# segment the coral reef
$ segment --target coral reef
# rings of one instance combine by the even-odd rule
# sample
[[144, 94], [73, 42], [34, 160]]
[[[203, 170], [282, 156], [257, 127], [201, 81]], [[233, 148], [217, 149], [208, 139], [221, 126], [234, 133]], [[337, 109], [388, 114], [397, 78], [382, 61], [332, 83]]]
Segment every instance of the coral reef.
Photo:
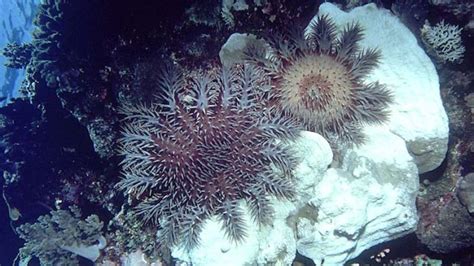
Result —
[[[106, 169], [98, 160], [93, 150], [86, 130], [71, 116], [66, 113], [54, 99], [50, 98], [48, 104], [36, 106], [25, 100], [16, 100], [0, 109], [1, 119], [0, 133], [3, 137], [0, 147], [0, 167], [2, 171], [2, 188], [5, 203], [9, 205], [10, 213], [10, 220], [5, 223], [3, 234], [5, 240], [10, 239], [12, 246], [21, 245], [21, 240], [13, 241], [12, 237], [7, 234], [9, 230], [8, 222], [15, 227], [21, 224], [32, 220], [53, 208], [63, 208], [75, 203], [85, 209], [93, 208], [98, 211], [111, 205], [106, 204], [109, 195], [108, 191], [114, 191], [105, 186], [104, 178], [98, 173]], [[6, 251], [2, 251], [2, 263], [8, 261], [9, 256]], [[28, 244], [32, 247], [41, 243], [38, 239]]]
[[162, 70], [159, 87], [162, 92], [162, 103], [127, 105], [121, 108], [126, 117], [120, 153], [125, 156], [122, 164], [124, 179], [117, 185], [139, 202], [135, 210], [136, 215], [161, 227], [159, 242], [165, 246], [182, 245], [189, 250], [199, 244], [199, 234], [205, 219], [216, 214], [222, 222], [226, 235], [238, 243], [246, 237], [245, 226], [238, 200], [245, 199], [250, 207], [253, 218], [260, 224], [268, 224], [271, 218], [272, 209], [267, 196], [273, 195], [279, 198], [292, 198], [294, 189], [291, 180], [291, 171], [295, 164], [295, 159], [283, 144], [275, 142], [294, 138], [298, 133], [291, 120], [280, 117], [270, 117], [260, 113], [264, 110], [259, 107], [259, 91], [268, 86], [257, 69], [250, 66], [239, 66], [215, 69], [216, 74], [199, 73], [187, 78], [174, 66], [167, 64]]
[[127, 213], [121, 212], [109, 223], [110, 228], [113, 228], [107, 236], [107, 240], [108, 246], [103, 251], [105, 259], [116, 261], [124, 254], [131, 254], [138, 250], [149, 258], [156, 260], [159, 259], [166, 261], [168, 266], [171, 262], [169, 254], [164, 250], [159, 248], [160, 244], [157, 240], [156, 228], [144, 228], [140, 217], [132, 216]]
[[[35, 27], [31, 43], [23, 44], [21, 52], [30, 56], [26, 66], [27, 75], [21, 89], [23, 96], [28, 98], [33, 102], [41, 103], [48, 100], [43, 95], [50, 95], [43, 90], [54, 90], [64, 108], [70, 112], [84, 125], [92, 124], [96, 117], [107, 118], [111, 125], [107, 127], [97, 127], [96, 131], [102, 130], [101, 134], [109, 136], [118, 136], [112, 128], [114, 124], [114, 116], [110, 114], [110, 103], [106, 105], [108, 93], [106, 82], [102, 80], [98, 69], [103, 68], [104, 60], [102, 47], [103, 37], [97, 33], [103, 25], [99, 23], [101, 8], [97, 3], [91, 3], [79, 5], [69, 1], [57, 0], [47, 0], [40, 4], [34, 21]], [[112, 143], [103, 141], [96, 143], [94, 138], [94, 144], [99, 155], [110, 158], [112, 151]], [[18, 60], [18, 53], [8, 53], [10, 61]]]
[[470, 212], [468, 195], [472, 195], [472, 187], [469, 183], [470, 173], [474, 170], [472, 162], [474, 156], [473, 119], [472, 112], [465, 98], [472, 90], [473, 72], [466, 72], [454, 71], [448, 68], [442, 68], [440, 72], [441, 95], [449, 118], [450, 138], [446, 159], [442, 166], [434, 171], [422, 175], [423, 183], [423, 189], [418, 198], [417, 204], [420, 220], [416, 234], [418, 238], [429, 250], [439, 253], [461, 253], [466, 250], [467, 254], [472, 249], [474, 241], [474, 221]]
[[[65, 187], [72, 189], [74, 183], [83, 190], [77, 193], [87, 192], [90, 197], [99, 195], [90, 188], [97, 179], [96, 175], [103, 166], [97, 161], [97, 157], [93, 150], [86, 130], [62, 109], [56, 99], [50, 97], [48, 105], [35, 106], [24, 100], [16, 100], [0, 110], [2, 122], [0, 133], [3, 137], [1, 147], [1, 162], [0, 166], [3, 172], [3, 180], [6, 185], [5, 191], [14, 197], [12, 204], [23, 212], [31, 208], [32, 202], [41, 202], [49, 206], [54, 206], [56, 198], [67, 204], [77, 203], [77, 197], [71, 197], [67, 194], [61, 193]], [[79, 176], [83, 179], [79, 182], [74, 181], [74, 176]]]
[[306, 130], [314, 131], [320, 133], [333, 143], [358, 144], [363, 142], [362, 126], [368, 124], [380, 124], [387, 120], [388, 116], [387, 108], [392, 100], [390, 92], [379, 82], [365, 83], [364, 79], [377, 65], [380, 59], [380, 53], [375, 49], [360, 50], [359, 42], [363, 37], [362, 28], [357, 24], [348, 24], [337, 38], [335, 24], [326, 16], [321, 16], [311, 22], [305, 36], [302, 30], [284, 35], [273, 33], [269, 41], [272, 48], [268, 58], [264, 49], [252, 49], [248, 51], [249, 61], [261, 68], [272, 78], [273, 89], [269, 93], [269, 100], [270, 107], [294, 118], [301, 122]]
[[427, 1], [421, 0], [394, 0], [390, 7], [391, 11], [403, 22], [405, 26], [409, 28], [416, 36], [420, 36], [420, 31], [428, 15], [429, 11], [428, 5]]
[[474, 214], [474, 173], [470, 173], [460, 179], [457, 192], [457, 196], [459, 199], [461, 204], [463, 204], [467, 209], [470, 214]]
[[[31, 42], [23, 44], [12, 38], [7, 38], [12, 44], [6, 55], [12, 66], [21, 67], [26, 63], [26, 76], [20, 92], [21, 99], [1, 109], [1, 125], [0, 132], [4, 137], [1, 142], [0, 165], [4, 177], [0, 180], [3, 185], [6, 200], [18, 214], [13, 226], [29, 221], [50, 210], [54, 206], [63, 208], [75, 203], [86, 210], [93, 209], [105, 223], [118, 214], [124, 199], [113, 187], [117, 181], [119, 168], [115, 148], [120, 132], [117, 104], [124, 99], [140, 99], [147, 103], [154, 91], [153, 86], [143, 84], [154, 84], [156, 63], [143, 64], [158, 54], [170, 54], [173, 60], [189, 67], [203, 64], [204, 60], [214, 59], [217, 52], [230, 31], [225, 27], [219, 14], [220, 6], [198, 2], [174, 1], [171, 9], [168, 1], [146, 1], [146, 4], [138, 5], [125, 1], [80, 1], [48, 0], [41, 2], [35, 21], [36, 30]], [[279, 27], [269, 21], [269, 13], [261, 16], [251, 10], [235, 13], [236, 29], [247, 32], [259, 31], [263, 25]], [[274, 8], [272, 13], [279, 14], [277, 20], [287, 21], [285, 16], [292, 17], [300, 16], [302, 9], [307, 15], [313, 12], [300, 4], [306, 1], [286, 1], [284, 9]], [[117, 241], [117, 245], [127, 245], [130, 250], [140, 248], [150, 254], [153, 248], [145, 241], [129, 241], [141, 238], [141, 230], [129, 230], [130, 234]], [[207, 12], [210, 5], [218, 11], [212, 23], [198, 23], [193, 16], [185, 11], [194, 6], [201, 6], [201, 12]], [[19, 239], [8, 252], [2, 248], [2, 263], [9, 264], [13, 247], [21, 244]], [[13, 1], [23, 7], [25, 1]], [[18, 31], [12, 31], [11, 36], [15, 37]], [[1, 99], [11, 97], [6, 94]], [[6, 216], [6, 223], [11, 222]]]
[[17, 231], [20, 237], [26, 241], [25, 245], [20, 250], [20, 259], [23, 261], [29, 261], [31, 256], [37, 257], [40, 261], [41, 265], [78, 265], [77, 256], [69, 251], [71, 247], [90, 246], [97, 244], [96, 242], [100, 240], [101, 236], [103, 224], [96, 215], [92, 215], [82, 220], [80, 210], [76, 207], [70, 207], [69, 210], [61, 210], [51, 211], [50, 214], [39, 217], [37, 222], [33, 224], [24, 224], [18, 227]]
[[442, 8], [446, 11], [458, 17], [463, 17], [467, 16], [467, 17], [472, 19], [474, 15], [474, 3], [471, 2], [473, 1], [463, 0], [431, 0], [430, 3], [436, 6], [438, 6]]
[[432, 192], [419, 198], [417, 204], [420, 215], [420, 222], [417, 229], [417, 235], [420, 241], [432, 251], [439, 253], [457, 252], [471, 247], [474, 240], [474, 224], [472, 221], [472, 217], [453, 192], [447, 192], [443, 191], [443, 186], [438, 185], [431, 188]]
[[71, 4], [67, 1], [57, 0], [47, 0], [40, 5], [34, 23], [36, 28], [33, 34], [33, 38], [32, 65], [28, 70], [37, 72], [41, 75], [37, 79], [44, 79], [49, 87], [56, 88], [57, 86], [63, 70], [60, 66], [60, 61], [64, 61], [68, 60], [66, 56], [67, 50], [72, 45], [68, 39], [72, 36], [67, 31], [68, 25], [63, 24], [72, 18], [68, 14], [67, 10], [71, 8]]
[[[429, 59], [396, 17], [378, 8], [390, 5], [393, 1], [371, 1], [378, 4], [354, 8], [348, 15], [322, 4], [320, 14], [330, 13], [335, 22], [323, 16], [315, 19], [305, 35], [302, 28], [294, 32], [284, 30], [310, 20], [321, 1], [297, 0], [162, 1], [147, 0], [140, 5], [126, 1], [88, 1], [44, 0], [35, 21], [37, 27], [31, 43], [12, 42], [3, 50], [9, 67], [26, 68], [27, 75], [22, 87], [23, 97], [0, 109], [0, 162], [4, 199], [10, 211], [12, 227], [34, 220], [54, 206], [59, 209], [20, 229], [49, 230], [56, 218], [65, 220], [74, 232], [67, 242], [93, 244], [92, 238], [84, 243], [80, 232], [87, 227], [98, 229], [98, 219], [88, 222], [66, 208], [72, 204], [97, 215], [107, 226], [104, 233], [108, 243], [97, 262], [118, 263], [129, 254], [145, 255], [171, 265], [177, 261], [162, 246], [186, 246], [182, 261], [189, 260], [195, 265], [232, 263], [291, 264], [297, 250], [318, 262], [341, 264], [380, 241], [387, 241], [413, 231], [416, 215], [413, 202], [417, 184], [415, 163], [420, 173], [434, 169], [444, 157], [447, 123], [439, 97], [436, 72]], [[450, 134], [462, 134], [463, 138], [452, 142], [447, 173], [436, 194], [419, 199], [425, 233], [421, 237], [433, 251], [472, 246], [463, 230], [471, 226], [466, 210], [472, 186], [463, 182], [472, 168], [469, 164], [473, 149], [470, 127], [465, 122], [473, 114], [460, 109], [461, 102], [473, 102], [467, 87], [443, 92], [444, 96], [459, 93], [460, 100], [447, 106], [452, 108]], [[462, 19], [438, 15], [440, 10], [466, 17], [472, 13], [469, 2], [462, 0], [421, 1], [417, 0], [396, 0], [392, 9], [418, 37], [422, 21], [443, 18], [454, 25], [466, 25]], [[299, 147], [304, 155], [302, 168], [294, 172], [295, 160], [285, 142], [298, 134], [293, 119], [307, 129], [320, 132], [334, 144], [365, 143], [346, 150], [339, 169], [328, 171], [331, 150], [321, 135], [313, 145]], [[46, 244], [30, 237], [46, 235], [24, 230], [23, 236], [28, 237], [23, 253], [70, 264], [77, 262], [65, 248]], [[266, 50], [255, 49], [250, 61], [253, 65], [229, 66], [241, 62], [243, 46], [266, 43], [256, 37], [268, 30]], [[237, 32], [222, 55], [224, 68], [209, 65], [227, 38]], [[158, 70], [163, 61], [163, 55], [169, 55], [171, 64], [198, 71], [171, 71], [172, 67]], [[452, 82], [464, 82], [473, 78], [462, 72], [451, 77]], [[455, 67], [468, 68], [471, 56], [467, 45], [464, 61]], [[387, 121], [388, 104], [392, 115], [386, 127], [365, 127]], [[347, 9], [370, 1], [347, 1]], [[122, 130], [121, 156], [117, 156], [116, 146]], [[53, 226], [52, 235], [65, 233]], [[468, 44], [470, 36], [463, 34], [463, 43]], [[2, 266], [7, 257], [2, 249]], [[347, 25], [339, 32], [336, 25]], [[252, 217], [257, 223], [247, 223]]]

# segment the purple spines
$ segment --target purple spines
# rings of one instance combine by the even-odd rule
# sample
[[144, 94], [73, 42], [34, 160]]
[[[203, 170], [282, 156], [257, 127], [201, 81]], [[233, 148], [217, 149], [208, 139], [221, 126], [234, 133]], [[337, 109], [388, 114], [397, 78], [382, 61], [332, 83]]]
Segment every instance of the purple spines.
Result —
[[204, 220], [212, 215], [216, 215], [222, 220], [226, 234], [230, 239], [239, 242], [246, 237], [241, 201], [247, 202], [256, 221], [268, 224], [272, 211], [266, 198], [271, 195], [290, 199], [294, 192], [291, 184], [292, 169], [282, 169], [294, 166], [295, 159], [283, 144], [287, 140], [297, 136], [296, 129], [290, 121], [282, 118], [269, 118], [256, 100], [261, 97], [258, 93], [268, 82], [255, 67], [238, 65], [230, 68], [218, 69], [210, 74], [202, 71], [190, 73], [186, 78], [176, 70], [165, 69], [161, 74], [172, 76], [160, 78], [160, 88], [166, 90], [160, 97], [166, 104], [128, 106], [123, 108], [125, 126], [121, 143], [123, 180], [117, 185], [136, 199], [134, 213], [152, 226], [159, 226], [161, 241], [167, 245], [179, 244], [189, 249], [199, 244], [199, 234]]

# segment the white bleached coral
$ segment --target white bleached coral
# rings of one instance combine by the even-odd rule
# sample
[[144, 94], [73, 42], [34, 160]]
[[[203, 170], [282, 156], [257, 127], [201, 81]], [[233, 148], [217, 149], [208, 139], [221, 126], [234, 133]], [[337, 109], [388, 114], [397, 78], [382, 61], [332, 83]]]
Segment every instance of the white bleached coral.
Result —
[[460, 62], [465, 52], [465, 48], [462, 43], [461, 34], [462, 29], [456, 25], [446, 24], [444, 20], [434, 25], [436, 26], [431, 26], [427, 21], [423, 27], [422, 26], [421, 33], [422, 39], [425, 44], [429, 50], [430, 53], [443, 62]]

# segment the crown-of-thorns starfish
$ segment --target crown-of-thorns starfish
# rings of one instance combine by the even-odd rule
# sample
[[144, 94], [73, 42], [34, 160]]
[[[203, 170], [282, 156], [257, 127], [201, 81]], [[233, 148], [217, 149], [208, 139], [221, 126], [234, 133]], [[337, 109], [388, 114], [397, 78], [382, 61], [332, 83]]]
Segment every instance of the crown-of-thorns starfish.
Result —
[[247, 202], [251, 216], [258, 224], [269, 224], [273, 211], [268, 196], [272, 195], [278, 198], [293, 198], [294, 191], [291, 173], [296, 161], [284, 142], [299, 135], [299, 131], [289, 118], [262, 115], [258, 107], [258, 87], [265, 85], [258, 70], [250, 65], [219, 69], [217, 76], [206, 73], [185, 78], [177, 68], [166, 67], [161, 75], [159, 87], [163, 93], [159, 104], [145, 105], [131, 105], [123, 107], [122, 113], [126, 116], [121, 144], [123, 179], [118, 185], [137, 201], [134, 213], [143, 219], [159, 226], [159, 242], [165, 246], [182, 245], [189, 250], [199, 244], [199, 236], [205, 219], [216, 214], [222, 222], [224, 231], [231, 240], [240, 241], [246, 237], [244, 213], [240, 205], [241, 199]]
[[306, 130], [318, 132], [332, 142], [350, 144], [359, 144], [363, 142], [364, 138], [362, 131], [363, 125], [382, 123], [388, 119], [388, 106], [392, 101], [391, 93], [381, 84], [377, 82], [368, 83], [364, 81], [370, 72], [378, 65], [381, 55], [377, 49], [360, 49], [359, 42], [363, 37], [361, 26], [355, 23], [348, 25], [337, 36], [336, 25], [326, 16], [321, 16], [311, 22], [305, 34], [302, 30], [288, 34], [272, 34], [267, 40], [270, 45], [270, 57], [266, 48], [247, 50], [248, 61], [263, 69], [272, 79], [273, 87], [269, 94], [269, 104], [273, 108], [300, 121]]

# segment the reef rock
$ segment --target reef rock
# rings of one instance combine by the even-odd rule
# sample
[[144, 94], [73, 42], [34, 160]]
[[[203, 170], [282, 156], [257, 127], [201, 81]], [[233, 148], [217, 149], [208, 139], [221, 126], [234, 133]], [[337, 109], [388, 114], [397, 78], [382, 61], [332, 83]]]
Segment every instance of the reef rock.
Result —
[[415, 160], [420, 173], [428, 172], [439, 166], [444, 159], [447, 151], [448, 136], [449, 132], [447, 115], [442, 104], [439, 89], [439, 79], [435, 67], [423, 49], [418, 45], [416, 37], [402, 24], [398, 18], [391, 14], [389, 10], [379, 9], [373, 4], [358, 7], [347, 13], [338, 9], [334, 4], [327, 3], [320, 5], [319, 14], [327, 14], [332, 17], [339, 27], [355, 22], [359, 23], [364, 30], [364, 38], [359, 42], [363, 48], [376, 48], [380, 49], [382, 56], [379, 66], [372, 72], [367, 81], [378, 81], [386, 85], [393, 93], [395, 102], [391, 107], [391, 114], [389, 128], [391, 132], [401, 137], [406, 143], [408, 150]]
[[474, 173], [469, 173], [459, 181], [459, 185], [457, 194], [460, 201], [464, 206], [468, 209], [469, 213], [474, 214]]
[[416, 232], [419, 241], [428, 247], [432, 251], [439, 253], [444, 253], [457, 252], [472, 247], [474, 242], [474, 224], [472, 215], [466, 209], [457, 197], [452, 193], [447, 193], [437, 199], [429, 199], [427, 200], [422, 197], [418, 198], [421, 219]]

